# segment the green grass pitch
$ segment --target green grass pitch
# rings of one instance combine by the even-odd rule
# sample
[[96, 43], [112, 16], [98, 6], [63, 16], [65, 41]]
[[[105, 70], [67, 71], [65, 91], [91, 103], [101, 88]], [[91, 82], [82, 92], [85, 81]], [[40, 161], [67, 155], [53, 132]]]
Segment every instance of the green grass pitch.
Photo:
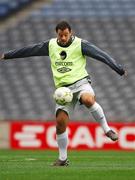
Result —
[[0, 180], [135, 180], [135, 152], [108, 151], [69, 151], [68, 155], [70, 162], [70, 166], [66, 167], [54, 167], [50, 164], [56, 159], [58, 155], [57, 151], [23, 151], [21, 150], [17, 151], [5, 150], [0, 150]]

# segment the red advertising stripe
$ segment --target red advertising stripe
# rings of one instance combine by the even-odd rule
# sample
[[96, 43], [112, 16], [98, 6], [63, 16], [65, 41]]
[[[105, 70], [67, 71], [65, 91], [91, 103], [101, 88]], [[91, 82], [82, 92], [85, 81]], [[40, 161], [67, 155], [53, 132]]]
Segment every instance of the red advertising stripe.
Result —
[[[135, 123], [110, 123], [111, 128], [118, 133], [119, 139], [116, 143], [107, 138], [104, 133], [100, 126], [96, 123], [73, 122], [71, 122], [68, 126], [67, 130], [69, 135], [69, 144], [68, 148], [70, 149], [87, 150], [112, 150], [110, 149], [119, 150], [135, 150]], [[56, 149], [57, 147], [56, 137], [55, 132], [55, 124], [52, 122], [41, 123], [35, 122], [14, 122], [12, 123], [11, 124], [11, 138], [10, 136], [11, 144], [11, 148], [14, 149]]]

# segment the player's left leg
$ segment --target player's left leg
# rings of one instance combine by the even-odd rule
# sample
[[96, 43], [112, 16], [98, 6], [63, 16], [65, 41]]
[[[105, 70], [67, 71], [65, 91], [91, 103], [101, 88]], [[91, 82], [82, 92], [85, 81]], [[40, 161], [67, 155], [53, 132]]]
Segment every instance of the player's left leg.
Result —
[[105, 133], [107, 133], [110, 129], [110, 128], [107, 123], [102, 107], [96, 102], [95, 96], [91, 94], [86, 92], [87, 93], [82, 93], [81, 97], [80, 99], [83, 104], [89, 109], [94, 119], [98, 122], [99, 122]]
[[80, 96], [80, 100], [82, 104], [83, 104], [88, 108], [89, 108], [90, 111], [94, 119], [98, 122], [99, 122], [107, 137], [108, 136], [111, 140], [115, 141], [118, 140], [118, 137], [116, 133], [110, 129], [109, 125], [108, 124], [104, 113], [102, 108], [96, 101], [95, 94], [88, 92], [82, 91]]

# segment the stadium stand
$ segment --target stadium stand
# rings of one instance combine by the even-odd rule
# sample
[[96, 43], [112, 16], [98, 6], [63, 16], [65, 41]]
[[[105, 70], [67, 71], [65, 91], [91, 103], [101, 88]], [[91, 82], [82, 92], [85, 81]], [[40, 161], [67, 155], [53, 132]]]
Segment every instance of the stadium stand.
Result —
[[[124, 79], [111, 70], [104, 64], [92, 59], [88, 58], [87, 65], [87, 69], [92, 78], [92, 84], [96, 93], [98, 102], [102, 105], [109, 121], [124, 121], [131, 122], [135, 120], [135, 95], [134, 91], [135, 87], [135, 64], [134, 60], [135, 54], [134, 47], [135, 49], [135, 1], [133, 0], [83, 0], [55, 0], [45, 4], [42, 8], [32, 11], [30, 15], [24, 20], [19, 22], [13, 27], [0, 31], [0, 50], [1, 52], [16, 48], [20, 48], [29, 44], [37, 43], [48, 39], [55, 36], [54, 28], [57, 22], [62, 19], [68, 20], [71, 24], [76, 34], [81, 37], [90, 41], [102, 49], [106, 51], [119, 62], [125, 66], [129, 73], [128, 77]], [[33, 58], [29, 58], [0, 62], [0, 119], [40, 119], [49, 120], [54, 118], [55, 107], [52, 96], [54, 88], [51, 71], [50, 70], [50, 61], [48, 57], [37, 57]], [[87, 109], [82, 109], [83, 106], [78, 106], [70, 118], [77, 120], [87, 120], [92, 119]]]
[[32, 0], [18, 0], [20, 1], [16, 0], [0, 0], [0, 17], [1, 19], [6, 17], [12, 14], [12, 13], [17, 11], [28, 4], [32, 2]]

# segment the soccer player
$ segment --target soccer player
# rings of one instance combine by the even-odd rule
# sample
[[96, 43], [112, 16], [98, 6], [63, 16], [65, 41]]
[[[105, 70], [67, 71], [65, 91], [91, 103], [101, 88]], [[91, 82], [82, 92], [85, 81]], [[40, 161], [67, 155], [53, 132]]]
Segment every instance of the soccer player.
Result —
[[65, 21], [60, 21], [56, 26], [56, 31], [57, 37], [41, 43], [27, 46], [20, 49], [12, 50], [1, 55], [1, 60], [11, 59], [16, 58], [22, 58], [34, 56], [49, 56], [51, 61], [51, 67], [54, 81], [56, 88], [64, 86], [70, 88], [74, 94], [74, 98], [71, 104], [63, 106], [56, 104], [56, 139], [58, 144], [59, 154], [59, 158], [54, 162], [53, 166], [67, 166], [69, 163], [67, 156], [68, 136], [66, 130], [67, 124], [69, 120], [69, 112], [71, 107], [74, 108], [77, 101], [80, 101], [80, 104], [84, 104], [88, 108], [91, 113], [93, 117], [101, 126], [106, 136], [110, 138], [113, 141], [117, 141], [118, 137], [116, 133], [109, 127], [104, 113], [102, 107], [97, 103], [94, 91], [91, 85], [91, 81], [89, 76], [85, 68], [86, 64], [86, 56], [91, 57], [108, 65], [112, 69], [122, 76], [127, 74], [121, 65], [117, 64], [115, 60], [106, 53], [94, 45], [87, 41], [79, 38], [77, 36], [73, 35], [71, 27], [69, 23]]

